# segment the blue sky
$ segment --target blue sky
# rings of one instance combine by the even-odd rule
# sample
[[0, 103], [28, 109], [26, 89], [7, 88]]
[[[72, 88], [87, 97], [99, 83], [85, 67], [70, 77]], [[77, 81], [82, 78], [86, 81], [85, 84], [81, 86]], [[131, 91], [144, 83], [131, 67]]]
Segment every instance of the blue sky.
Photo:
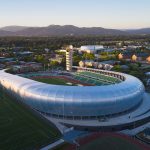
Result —
[[51, 24], [60, 24], [58, 25], [70, 24], [79, 26], [83, 27], [84, 26], [88, 27], [95, 26], [110, 28], [121, 28], [119, 29], [128, 28], [135, 28], [150, 27], [150, 0], [0, 0], [0, 26], [16, 25], [35, 26], [47, 26]]

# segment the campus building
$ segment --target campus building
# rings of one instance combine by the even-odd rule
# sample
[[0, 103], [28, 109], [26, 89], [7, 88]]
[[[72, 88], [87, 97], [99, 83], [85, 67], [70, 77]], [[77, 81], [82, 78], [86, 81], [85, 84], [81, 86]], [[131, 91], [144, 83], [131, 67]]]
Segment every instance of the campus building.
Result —
[[79, 50], [80, 52], [93, 53], [97, 53], [95, 52], [100, 51], [104, 50], [104, 47], [101, 45], [83, 45], [85, 46], [81, 46]]
[[0, 85], [13, 96], [17, 99], [31, 108], [45, 116], [49, 120], [59, 127], [63, 125], [67, 127], [73, 127], [77, 129], [84, 130], [104, 130], [111, 131], [128, 129], [135, 128], [135, 123], [137, 127], [138, 126], [142, 125], [149, 121], [150, 117], [150, 96], [145, 90], [143, 83], [138, 79], [130, 75], [111, 71], [106, 71], [98, 69], [86, 68], [82, 67], [72, 66], [72, 46], [69, 46], [66, 52], [66, 70], [70, 72], [62, 72], [61, 75], [55, 73], [51, 76], [61, 76], [74, 80], [81, 82], [88, 83], [84, 86], [76, 85], [58, 85], [42, 83], [31, 79], [20, 76], [7, 73], [3, 70], [0, 71]]

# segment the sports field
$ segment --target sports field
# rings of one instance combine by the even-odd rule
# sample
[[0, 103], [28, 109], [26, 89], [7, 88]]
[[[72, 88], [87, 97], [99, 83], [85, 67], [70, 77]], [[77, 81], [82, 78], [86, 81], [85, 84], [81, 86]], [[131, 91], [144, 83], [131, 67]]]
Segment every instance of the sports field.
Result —
[[78, 150], [101, 150], [99, 149], [106, 150], [145, 150], [132, 143], [124, 139], [116, 137], [102, 137], [100, 138], [99, 138], [93, 141], [88, 143], [88, 144], [83, 145], [85, 146], [80, 146], [82, 147]]
[[91, 72], [78, 72], [71, 74], [71, 76], [64, 75], [58, 74], [57, 75], [51, 74], [32, 74], [24, 75], [24, 77], [30, 78], [37, 81], [50, 84], [58, 85], [62, 85], [79, 86], [98, 86], [114, 84], [119, 83], [122, 81], [117, 78], [111, 77], [110, 76], [106, 76], [104, 75]]
[[80, 138], [76, 140], [79, 146], [67, 144], [67, 143], [61, 146], [63, 147], [59, 147], [55, 149], [58, 150], [77, 150], [75, 149], [82, 150], [149, 150], [150, 148], [149, 146], [144, 144], [140, 142], [136, 139], [132, 139], [134, 138], [128, 136], [115, 133], [94, 133], [90, 135], [82, 138]]
[[33, 111], [21, 104], [17, 102], [7, 94], [5, 93], [0, 89], [0, 150], [31, 150], [38, 149], [48, 144], [49, 144], [57, 139], [61, 136], [58, 130], [49, 123], [40, 118], [39, 116], [34, 114]]
[[39, 76], [35, 77], [32, 77], [32, 79], [37, 81], [49, 84], [60, 85], [74, 86], [78, 86], [80, 85], [84, 86], [88, 85], [86, 86], [91, 86], [92, 84], [85, 83], [75, 79], [70, 78], [66, 76]]
[[36, 77], [38, 78], [34, 78], [34, 80], [45, 83], [57, 85], [69, 85], [69, 83], [71, 83], [71, 85], [75, 85], [72, 83], [63, 79], [59, 78], [50, 78]]

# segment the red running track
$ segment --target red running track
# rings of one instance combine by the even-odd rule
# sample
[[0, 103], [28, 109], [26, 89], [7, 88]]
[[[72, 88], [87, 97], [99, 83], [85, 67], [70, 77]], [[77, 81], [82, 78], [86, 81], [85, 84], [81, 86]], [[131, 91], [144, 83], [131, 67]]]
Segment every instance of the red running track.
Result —
[[[89, 136], [76, 140], [79, 145], [82, 146], [87, 144], [90, 143], [90, 142], [95, 140], [99, 138], [106, 137], [111, 137], [109, 136], [113, 137], [117, 137], [120, 138], [125, 139], [131, 143], [133, 143], [133, 144], [138, 146], [139, 147], [143, 150], [150, 150], [150, 146], [147, 145], [143, 143], [136, 139], [133, 139], [133, 138], [123, 134], [115, 133], [102, 133], [99, 132], [91, 134]], [[74, 150], [76, 149], [76, 145], [72, 145], [68, 146], [66, 150]]]

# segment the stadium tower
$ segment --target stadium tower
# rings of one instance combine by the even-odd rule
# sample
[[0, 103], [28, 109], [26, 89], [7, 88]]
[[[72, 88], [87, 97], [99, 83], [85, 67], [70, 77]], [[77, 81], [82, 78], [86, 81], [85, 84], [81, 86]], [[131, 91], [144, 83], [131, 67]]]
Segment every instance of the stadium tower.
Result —
[[67, 47], [66, 52], [66, 70], [68, 71], [72, 71], [72, 58], [73, 50], [73, 46], [71, 45]]

